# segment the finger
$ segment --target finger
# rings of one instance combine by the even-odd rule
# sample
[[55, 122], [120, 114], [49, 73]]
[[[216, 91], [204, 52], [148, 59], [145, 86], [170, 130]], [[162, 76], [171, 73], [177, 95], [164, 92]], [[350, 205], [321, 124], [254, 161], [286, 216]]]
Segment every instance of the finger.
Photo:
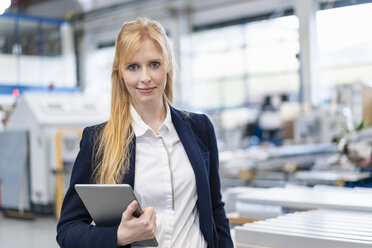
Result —
[[150, 223], [152, 216], [156, 215], [155, 214], [155, 212], [153, 208], [152, 207], [148, 207], [143, 210], [143, 214], [140, 217], [141, 220], [143, 224], [148, 225]]
[[156, 214], [155, 210], [151, 217], [151, 221], [155, 223], [156, 226]]
[[151, 214], [151, 210], [150, 212], [149, 210], [139, 218], [141, 225], [141, 231], [142, 229], [144, 233], [143, 233], [147, 239], [154, 237], [156, 229], [156, 216], [155, 214]]
[[145, 208], [143, 209], [143, 213], [147, 216], [151, 216], [155, 213], [154, 208], [150, 207]]
[[156, 223], [156, 213], [155, 210], [152, 216], [152, 217], [155, 221]]
[[150, 232], [152, 237], [155, 235], [157, 225], [156, 220], [156, 214], [152, 215], [152, 216], [150, 220], [151, 226], [152, 227]]
[[122, 219], [125, 220], [129, 220], [133, 218], [133, 214], [137, 208], [138, 204], [136, 200], [133, 200], [128, 206], [126, 210], [123, 212]]
[[153, 214], [150, 219], [150, 223], [152, 223], [156, 228], [156, 214]]

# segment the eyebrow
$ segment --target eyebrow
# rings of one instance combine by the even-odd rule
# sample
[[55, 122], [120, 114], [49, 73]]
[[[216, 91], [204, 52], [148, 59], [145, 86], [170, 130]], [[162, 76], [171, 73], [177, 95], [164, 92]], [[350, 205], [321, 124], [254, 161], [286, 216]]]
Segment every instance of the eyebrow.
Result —
[[[148, 61], [148, 62], [159, 61], [163, 61], [162, 57], [156, 57], [158, 58], [153, 58], [149, 60]], [[125, 64], [127, 65], [136, 64], [141, 64], [136, 61], [129, 61]]]

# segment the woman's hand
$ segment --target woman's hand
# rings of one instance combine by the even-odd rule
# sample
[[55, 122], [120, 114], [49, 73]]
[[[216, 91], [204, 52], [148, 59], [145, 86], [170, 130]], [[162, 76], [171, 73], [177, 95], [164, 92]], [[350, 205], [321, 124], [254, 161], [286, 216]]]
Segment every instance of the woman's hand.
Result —
[[118, 229], [117, 234], [117, 245], [120, 246], [126, 245], [131, 243], [137, 241], [145, 240], [153, 238], [155, 236], [156, 226], [156, 214], [153, 208], [150, 207], [143, 209], [143, 214], [137, 218], [133, 216], [138, 204], [137, 201], [133, 201], [128, 205], [127, 209], [123, 212], [121, 222]]

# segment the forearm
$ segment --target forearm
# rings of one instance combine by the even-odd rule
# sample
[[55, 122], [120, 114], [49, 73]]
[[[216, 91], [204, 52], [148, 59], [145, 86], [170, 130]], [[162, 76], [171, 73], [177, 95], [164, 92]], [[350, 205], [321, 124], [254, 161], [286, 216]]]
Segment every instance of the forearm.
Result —
[[109, 227], [102, 227], [96, 226], [82, 222], [77, 222], [73, 223], [67, 223], [58, 230], [57, 241], [61, 248], [93, 248], [97, 247], [102, 248], [117, 248], [116, 240], [117, 226]]
[[219, 245], [219, 247], [229, 248], [233, 248], [233, 245], [231, 237], [230, 230], [229, 222], [226, 216], [223, 206], [222, 206], [217, 209], [214, 210], [213, 214], [216, 227], [219, 239], [218, 241]]

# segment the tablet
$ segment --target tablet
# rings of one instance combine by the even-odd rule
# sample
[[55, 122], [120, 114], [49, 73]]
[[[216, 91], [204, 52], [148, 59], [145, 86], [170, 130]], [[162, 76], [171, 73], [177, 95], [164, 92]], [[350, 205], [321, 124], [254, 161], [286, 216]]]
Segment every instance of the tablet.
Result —
[[[97, 226], [112, 226], [119, 225], [122, 217], [122, 214], [133, 200], [137, 200], [131, 186], [127, 184], [76, 184], [75, 188], [78, 194]], [[147, 240], [132, 243], [132, 246], [147, 246], [156, 247], [158, 244], [155, 238]], [[138, 206], [132, 216], [138, 217], [142, 214], [142, 210], [138, 202]]]

